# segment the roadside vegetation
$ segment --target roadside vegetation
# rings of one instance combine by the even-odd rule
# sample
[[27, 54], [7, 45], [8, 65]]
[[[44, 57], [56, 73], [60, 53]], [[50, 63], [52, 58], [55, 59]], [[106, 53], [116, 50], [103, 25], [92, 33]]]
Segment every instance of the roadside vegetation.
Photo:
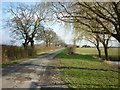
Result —
[[49, 53], [42, 53], [42, 54], [31, 56], [28, 57], [15, 60], [11, 60], [5, 63], [0, 64], [0, 65], [4, 66], [12, 64], [19, 63], [23, 61], [27, 60], [31, 58], [36, 58], [38, 56], [47, 54]]
[[22, 47], [15, 46], [9, 45], [2, 45], [2, 63], [4, 63], [14, 60], [24, 58], [31, 56], [36, 55], [36, 51], [30, 48], [26, 50]]
[[[53, 3], [53, 12], [55, 12], [58, 19], [66, 24], [70, 24], [68, 25], [71, 26], [72, 29], [74, 34], [73, 40], [73, 44], [76, 45], [76, 43], [82, 40], [86, 40], [93, 44], [97, 49], [99, 58], [100, 57], [101, 57], [100, 43], [103, 46], [104, 50], [105, 56], [104, 56], [106, 60], [109, 60], [108, 49], [109, 49], [108, 45], [112, 40], [113, 42], [115, 38], [116, 40], [116, 41], [120, 42], [120, 24], [118, 23], [120, 20], [119, 16], [120, 16], [119, 10], [118, 5], [119, 7], [120, 2], [84, 2], [66, 3], [61, 2], [57, 3]], [[60, 10], [57, 8], [61, 8]], [[113, 37], [114, 39], [112, 39]]]
[[[67, 54], [67, 50], [64, 51], [56, 57], [56, 60], [60, 61], [60, 63], [61, 63], [59, 67], [60, 67], [60, 71], [62, 76], [61, 76], [63, 81], [68, 84], [68, 87], [73, 88], [116, 88], [120, 87], [120, 84], [118, 80], [119, 78], [119, 74], [118, 67], [111, 65], [107, 64], [100, 60], [98, 60], [92, 57], [95, 51], [96, 50], [89, 50], [86, 48], [81, 48], [76, 50], [78, 54], [73, 54], [71, 55]], [[90, 48], [88, 49], [92, 49], [94, 48]]]
[[30, 58], [33, 58], [40, 55], [47, 54], [48, 53], [59, 49], [63, 47], [56, 47], [53, 45], [49, 46], [51, 47], [46, 47], [45, 44], [38, 44], [37, 46], [36, 44], [34, 49], [30, 48], [29, 48], [26, 50], [22, 47], [19, 46], [18, 48], [18, 46], [2, 45], [2, 60], [1, 64], [6, 65], [14, 63], [20, 62], [24, 60], [26, 60]]
[[[7, 8], [6, 6], [4, 9], [5, 9], [4, 15], [11, 15], [11, 17], [5, 18], [4, 28], [6, 29], [7, 27], [11, 33], [12, 42], [11, 43], [15, 45], [17, 41], [18, 42], [20, 43], [18, 44], [22, 46], [4, 45], [2, 45], [2, 61], [1, 63], [15, 62], [17, 62], [13, 60], [17, 60], [20, 59], [29, 57], [37, 55], [43, 53], [51, 51], [49, 50], [54, 50], [58, 48], [60, 48], [65, 45], [65, 42], [61, 40], [61, 38], [56, 34], [52, 28], [47, 28], [49, 27], [44, 26], [46, 21], [48, 21], [51, 16], [50, 12], [49, 14], [48, 12], [50, 8], [51, 4], [50, 3], [46, 3], [42, 2], [43, 3], [37, 3], [32, 5], [25, 3], [10, 3]], [[36, 41], [42, 43], [40, 42], [45, 43], [40, 45], [35, 45], [35, 43]]]
[[[12, 3], [3, 9], [5, 17], [3, 21], [6, 30], [6, 27], [12, 34], [13, 43], [20, 42], [21, 47], [16, 46], [12, 46], [2, 45], [2, 64], [10, 64], [22, 61], [34, 56], [64, 47], [65, 45], [68, 49], [68, 51], [66, 50], [55, 58], [61, 62], [60, 68], [61, 66], [62, 79], [72, 88], [115, 88], [119, 87], [118, 82], [118, 70], [116, 66], [109, 65], [97, 59], [93, 58], [93, 56], [97, 56], [100, 58], [106, 58], [103, 60], [119, 60], [119, 56], [118, 49], [114, 48], [109, 48], [109, 43], [112, 43], [112, 41], [120, 42], [120, 19], [119, 6], [120, 2], [64, 2], [41, 2], [30, 5], [32, 4], [22, 3]], [[97, 48], [80, 48], [75, 50], [76, 44], [82, 41], [88, 41], [93, 44]], [[69, 37], [65, 37], [68, 43], [71, 37], [70, 43], [73, 45], [67, 45], [57, 34], [61, 32], [61, 30], [67, 30], [68, 34], [70, 33], [74, 34]], [[35, 45], [36, 40], [38, 42], [43, 42], [44, 44], [39, 45]], [[56, 26], [60, 24], [58, 28], [53, 29], [52, 25], [54, 24]], [[57, 33], [54, 31], [59, 30]], [[100, 47], [101, 44], [103, 48]], [[60, 27], [60, 30], [58, 29]]]

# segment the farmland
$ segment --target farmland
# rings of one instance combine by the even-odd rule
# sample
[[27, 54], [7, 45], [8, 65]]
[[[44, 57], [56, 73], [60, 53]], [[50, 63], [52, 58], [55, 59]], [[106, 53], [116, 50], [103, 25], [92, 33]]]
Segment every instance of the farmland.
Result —
[[[118, 77], [119, 79], [118, 74], [119, 74], [118, 70], [116, 66], [114, 66], [107, 64], [102, 61], [96, 59], [91, 56], [96, 55], [96, 53], [95, 48], [89, 48], [89, 51], [88, 48], [80, 48], [75, 51], [79, 54], [68, 55], [66, 50], [57, 56], [56, 59], [57, 60], [61, 63], [60, 66], [61, 67], [63, 67], [60, 71], [62, 75], [62, 80], [66, 83], [68, 83], [68, 86], [71, 88], [118, 88], [119, 86]], [[117, 53], [116, 50], [118, 49], [114, 49], [114, 52], [116, 52], [114, 55], [117, 55]]]
[[[77, 48], [76, 51], [76, 53], [82, 54], [85, 55], [83, 54], [88, 55], [99, 55], [97, 53], [97, 49], [95, 48]], [[108, 52], [109, 58], [116, 61], [117, 60], [119, 60], [120, 54], [119, 55], [120, 48], [108, 48]], [[104, 48], [100, 48], [102, 57], [106, 56], [105, 55], [104, 52]]]

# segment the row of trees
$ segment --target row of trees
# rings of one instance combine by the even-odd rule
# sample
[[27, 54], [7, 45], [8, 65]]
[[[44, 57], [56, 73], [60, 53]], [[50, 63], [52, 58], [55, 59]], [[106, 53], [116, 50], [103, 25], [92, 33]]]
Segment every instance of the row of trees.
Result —
[[[85, 36], [87, 40], [93, 43], [96, 47], [98, 51], [99, 55], [99, 57], [101, 57], [101, 53], [99, 48], [99, 44], [102, 43], [104, 48], [105, 56], [106, 59], [108, 59], [108, 53], [107, 51], [108, 47], [108, 43], [111, 37], [113, 37], [120, 42], [120, 2], [78, 2], [72, 3], [74, 2], [63, 3], [59, 2], [57, 3], [52, 3], [54, 8], [53, 11], [58, 19], [66, 23], [72, 23], [73, 26], [75, 30], [75, 32], [83, 32], [84, 30], [84, 38]], [[82, 35], [78, 36], [81, 37], [81, 36]]]
[[51, 16], [55, 19], [55, 17], [60, 21], [64, 22], [65, 23], [73, 23], [69, 25], [71, 25], [76, 33], [76, 36], [74, 40], [73, 39], [74, 43], [80, 39], [82, 39], [81, 37], [83, 36], [89, 41], [93, 43], [96, 47], [100, 57], [101, 55], [101, 53], [99, 48], [99, 44], [102, 43], [104, 47], [105, 55], [106, 59], [108, 59], [108, 51], [107, 53], [108, 45], [108, 41], [109, 41], [111, 37], [113, 37], [120, 42], [120, 2], [61, 2], [55, 2], [51, 3], [47, 2], [49, 3], [42, 3], [31, 5], [25, 4], [13, 5], [7, 9], [8, 16], [9, 15], [11, 15], [10, 19], [7, 22], [7, 24], [14, 34], [13, 34], [17, 40], [23, 40], [23, 45], [26, 49], [29, 43], [33, 49], [35, 39], [38, 40], [43, 40], [46, 44], [46, 46], [51, 46], [49, 45], [55, 42], [58, 43], [63, 43], [63, 41], [57, 39], [59, 38], [54, 31], [48, 28], [47, 30], [44, 25], [44, 22], [48, 21], [49, 23]]
[[13, 35], [15, 40], [16, 39], [17, 41], [21, 40], [24, 42], [22, 43], [25, 49], [27, 49], [28, 45], [30, 44], [32, 48], [34, 48], [34, 44], [35, 40], [40, 40], [45, 42], [47, 47], [50, 46], [51, 43], [56, 43], [57, 45], [59, 40], [59, 44], [63, 42], [63, 41], [59, 39], [59, 38], [53, 30], [49, 28], [47, 29], [45, 28], [44, 23], [46, 21], [50, 19], [50, 17], [49, 17], [51, 13], [48, 11], [51, 9], [49, 9], [51, 5], [50, 3], [42, 3], [31, 5], [21, 3], [16, 5], [13, 4], [8, 8], [6, 10], [7, 15], [10, 15], [9, 19], [7, 21], [7, 25], [12, 32], [12, 37]]
[[54, 32], [53, 31], [53, 30], [49, 28], [47, 29], [42, 29], [40, 33], [36, 38], [36, 40], [42, 41], [41, 40], [45, 42], [46, 46], [47, 47], [48, 47], [52, 44], [54, 44], [56, 46], [60, 46], [58, 45], [65, 46], [65, 43], [58, 37], [60, 36], [56, 36], [58, 35]]

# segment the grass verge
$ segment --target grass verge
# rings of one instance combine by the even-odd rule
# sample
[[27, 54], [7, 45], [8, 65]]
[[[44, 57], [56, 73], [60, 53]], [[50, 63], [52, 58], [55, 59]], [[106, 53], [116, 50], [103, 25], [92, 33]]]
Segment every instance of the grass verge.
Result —
[[56, 55], [56, 60], [60, 61], [61, 63], [60, 67], [60, 71], [62, 75], [62, 78], [65, 83], [68, 83], [68, 86], [71, 88], [120, 88], [120, 84], [118, 80], [119, 78], [119, 73], [120, 73], [117, 68], [116, 66], [109, 65], [105, 63], [104, 62], [93, 58], [92, 55], [77, 55], [79, 54], [71, 55], [67, 55], [67, 50], [64, 51], [60, 54], [57, 56]]

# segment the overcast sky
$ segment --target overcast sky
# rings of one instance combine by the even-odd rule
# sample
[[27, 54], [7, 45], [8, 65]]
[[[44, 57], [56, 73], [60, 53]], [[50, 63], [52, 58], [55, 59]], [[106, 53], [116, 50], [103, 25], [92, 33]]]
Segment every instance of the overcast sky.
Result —
[[[9, 17], [3, 13], [2, 13], [4, 10], [4, 8], [9, 7], [10, 0], [2, 0], [2, 2], [0, 4], [0, 44], [11, 44], [11, 42], [12, 38], [10, 37], [11, 33], [9, 30], [10, 29], [5, 29], [1, 27], [4, 25], [1, 25], [5, 23], [5, 22], [4, 18]], [[45, 26], [49, 28], [51, 28], [56, 32], [58, 36], [60, 36], [62, 40], [63, 40], [67, 43], [72, 44], [73, 35], [71, 31], [73, 31], [69, 29], [71, 28], [67, 28], [62, 24], [57, 23], [53, 24], [47, 23], [46, 24]], [[76, 43], [81, 46], [86, 44], [89, 45], [93, 45], [87, 41], [83, 40], [79, 43]], [[116, 41], [111, 42], [113, 43], [109, 43], [109, 46], [118, 46], [118, 42]], [[27, 4], [31, 4], [34, 2], [27, 2]], [[11, 2], [14, 3], [16, 2]], [[16, 43], [19, 44], [21, 43]], [[17, 0], [13, 0], [15, 1]], [[28, 1], [30, 0], [26, 0]]]

